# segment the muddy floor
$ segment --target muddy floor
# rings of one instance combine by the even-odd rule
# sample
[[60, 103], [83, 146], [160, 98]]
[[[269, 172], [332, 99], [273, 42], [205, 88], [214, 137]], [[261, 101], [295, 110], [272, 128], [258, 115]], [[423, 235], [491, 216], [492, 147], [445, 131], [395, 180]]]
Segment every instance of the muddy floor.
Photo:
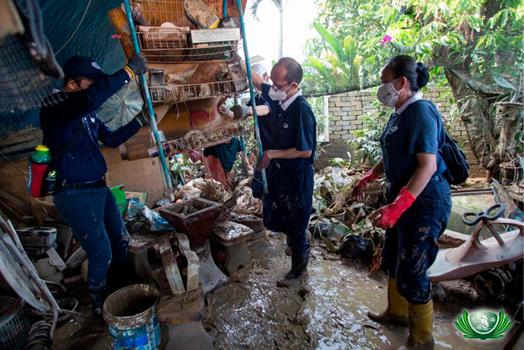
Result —
[[[231, 276], [231, 282], [218, 288], [206, 296], [206, 305], [204, 326], [212, 338], [215, 349], [314, 349], [327, 350], [350, 349], [395, 349], [402, 344], [407, 335], [406, 330], [398, 327], [387, 327], [370, 321], [366, 316], [368, 310], [383, 310], [386, 305], [386, 278], [383, 274], [372, 278], [367, 277], [366, 270], [349, 261], [340, 260], [338, 255], [330, 254], [316, 242], [313, 247], [308, 282], [293, 289], [275, 287], [275, 282], [289, 269], [290, 259], [284, 252], [285, 240], [283, 235], [273, 234], [267, 239], [260, 240], [250, 245], [252, 263]], [[72, 349], [111, 349], [111, 341], [106, 329], [89, 320], [76, 319], [68, 322], [56, 331], [53, 349], [63, 350]], [[436, 349], [487, 349], [494, 350], [504, 348], [500, 342], [466, 341], [454, 326], [455, 317], [463, 311], [461, 307], [454, 305], [444, 305], [436, 303], [435, 328]]]
[[[386, 278], [383, 274], [369, 279], [365, 270], [348, 261], [341, 261], [339, 256], [330, 254], [316, 244], [313, 248], [308, 283], [293, 289], [275, 287], [275, 281], [289, 269], [290, 260], [284, 253], [285, 240], [282, 235], [276, 234], [267, 239], [251, 244], [252, 266], [239, 271], [233, 277], [233, 282], [218, 289], [207, 297], [208, 305], [205, 326], [214, 339], [215, 349], [391, 349], [402, 345], [407, 335], [406, 330], [398, 327], [386, 327], [370, 321], [366, 316], [368, 310], [382, 310], [386, 305]], [[455, 317], [463, 311], [460, 306], [436, 304], [435, 329], [436, 349], [502, 349], [502, 344], [495, 342], [466, 341], [454, 326]]]

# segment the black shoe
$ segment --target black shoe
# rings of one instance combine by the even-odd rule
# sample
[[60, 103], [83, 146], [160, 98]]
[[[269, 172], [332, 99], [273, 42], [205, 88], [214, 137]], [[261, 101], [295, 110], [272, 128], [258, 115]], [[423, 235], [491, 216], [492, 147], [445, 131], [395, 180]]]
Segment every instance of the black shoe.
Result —
[[307, 267], [309, 259], [309, 248], [304, 255], [292, 254], [292, 267], [290, 271], [281, 279], [276, 282], [278, 287], [290, 287], [302, 281], [308, 277], [307, 271]]
[[90, 290], [89, 293], [92, 305], [93, 316], [96, 321], [100, 324], [104, 325], [103, 312], [103, 307], [107, 294], [108, 290], [107, 286], [105, 286], [95, 290], [93, 289]]

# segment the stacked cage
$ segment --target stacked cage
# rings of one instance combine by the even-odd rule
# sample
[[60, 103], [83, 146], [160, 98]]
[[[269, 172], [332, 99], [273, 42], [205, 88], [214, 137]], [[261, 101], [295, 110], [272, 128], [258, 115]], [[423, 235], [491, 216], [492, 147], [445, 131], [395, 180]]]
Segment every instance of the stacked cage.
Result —
[[[238, 11], [235, 5], [228, 8], [230, 16], [223, 22], [218, 16], [223, 13], [224, 0], [187, 1], [181, 0], [135, 0], [131, 2], [140, 50], [149, 63], [148, 86], [152, 102], [158, 108], [166, 106], [176, 112], [176, 123], [171, 113], [171, 120], [164, 123], [168, 125], [178, 124], [177, 129], [168, 130], [165, 135], [169, 141], [162, 143], [167, 154], [204, 148], [226, 142], [234, 137], [246, 134], [250, 125], [245, 121], [230, 120], [228, 124], [213, 123], [194, 125], [187, 114], [180, 114], [179, 110], [187, 110], [187, 103], [200, 105], [203, 100], [219, 97], [223, 98], [240, 94], [248, 88], [247, 77], [241, 66], [237, 52], [241, 37], [240, 30], [235, 22]], [[131, 141], [126, 144], [126, 151], [121, 153], [125, 159], [135, 159], [144, 151], [138, 151], [138, 147], [144, 143], [137, 138], [144, 136], [137, 136], [135, 141]], [[209, 10], [208, 25], [202, 23], [205, 19], [202, 13], [191, 11], [187, 7], [194, 7], [196, 2], [204, 3]], [[147, 147], [147, 154], [151, 157], [157, 155], [157, 150]], [[124, 51], [127, 45], [123, 41]], [[126, 51], [129, 57], [132, 52]]]
[[[140, 14], [143, 22], [136, 27], [142, 52], [152, 67], [160, 67], [151, 70], [149, 83], [152, 99], [155, 104], [171, 104], [212, 97], [229, 95], [241, 92], [247, 89], [246, 77], [239, 64], [236, 54], [240, 37], [240, 28], [193, 29], [185, 14], [183, 0], [142, 0], [134, 2], [134, 10]], [[218, 7], [216, 1], [211, 3], [211, 7], [216, 11]], [[179, 69], [181, 63], [185, 69]], [[196, 79], [190, 78], [196, 75]]]

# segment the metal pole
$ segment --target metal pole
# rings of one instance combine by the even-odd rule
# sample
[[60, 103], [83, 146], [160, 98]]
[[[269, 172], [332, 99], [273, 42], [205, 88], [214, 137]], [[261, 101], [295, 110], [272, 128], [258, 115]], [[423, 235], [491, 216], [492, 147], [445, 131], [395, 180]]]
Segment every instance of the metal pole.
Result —
[[226, 18], [227, 17], [228, 9], [228, 0], [223, 0], [223, 18]]
[[[247, 40], [244, 21], [244, 17], [242, 5], [241, 0], [236, 0], [237, 7], [239, 12], [240, 26], [242, 35], [243, 43], [244, 53], [246, 64], [246, 70], [248, 78], [250, 95], [250, 101], [252, 106], [253, 112], [255, 131], [255, 135], [258, 147], [258, 157], [262, 159], [263, 152], [258, 121], [258, 116], [256, 110], [254, 87], [253, 85], [251, 69], [250, 61], [247, 44]], [[261, 172], [262, 177], [264, 193], [267, 194], [268, 193], [266, 173], [264, 168]]]
[[[157, 145], [160, 162], [164, 177], [163, 177], [165, 188], [170, 192], [173, 190], [171, 180], [161, 140], [160, 139], [156, 122], [155, 114], [146, 79], [145, 74], [140, 74], [139, 79], [140, 83], [145, 96], [149, 117], [150, 115], [150, 127], [153, 132], [156, 145]], [[136, 53], [140, 55], [140, 48], [135, 27], [133, 22], [131, 8], [129, 0], [124, 0], [124, 4], [128, 23], [133, 44]]]

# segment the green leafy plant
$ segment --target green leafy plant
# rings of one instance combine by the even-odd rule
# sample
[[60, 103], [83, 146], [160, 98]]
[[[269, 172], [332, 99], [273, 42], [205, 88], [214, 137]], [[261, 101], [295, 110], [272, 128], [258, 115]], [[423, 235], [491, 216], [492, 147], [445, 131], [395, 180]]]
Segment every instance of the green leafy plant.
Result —
[[362, 129], [354, 131], [352, 139], [348, 140], [348, 144], [354, 151], [355, 156], [358, 163], [368, 163], [369, 165], [373, 165], [379, 161], [382, 157], [380, 142], [380, 137], [386, 125], [389, 115], [387, 111], [381, 108], [377, 102], [373, 102], [374, 107], [379, 111], [371, 115], [366, 115], [361, 118], [363, 124]]
[[521, 69], [524, 64], [523, 32], [524, 22], [524, 2], [519, 0], [461, 0], [455, 1], [443, 0], [379, 0], [375, 1], [359, 0], [318, 0], [319, 16], [314, 26], [318, 35], [310, 40], [306, 47], [309, 56], [305, 63], [305, 79], [304, 91], [311, 95], [344, 92], [374, 86], [380, 84], [380, 72], [387, 59], [397, 54], [409, 54], [430, 67], [431, 82], [439, 86], [449, 86], [457, 105], [455, 110], [465, 124], [469, 145], [480, 164], [490, 171], [491, 175], [497, 177], [498, 165], [503, 159], [494, 153], [499, 137], [495, 123], [495, 104], [500, 101], [522, 101], [522, 74]]

